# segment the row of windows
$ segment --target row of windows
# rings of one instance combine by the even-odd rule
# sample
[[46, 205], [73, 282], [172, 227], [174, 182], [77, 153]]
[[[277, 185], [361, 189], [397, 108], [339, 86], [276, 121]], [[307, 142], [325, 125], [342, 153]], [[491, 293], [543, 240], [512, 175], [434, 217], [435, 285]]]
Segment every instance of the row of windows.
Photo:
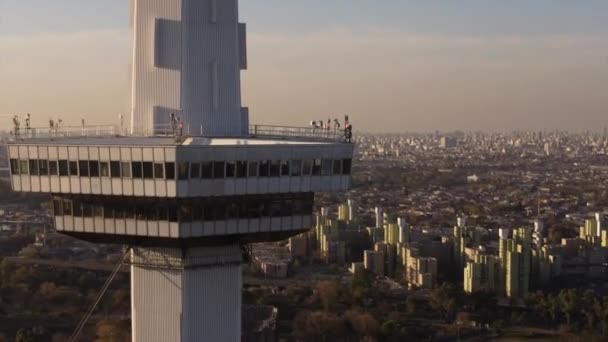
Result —
[[212, 179], [264, 177], [299, 176], [318, 176], [347, 175], [351, 173], [352, 159], [336, 160], [323, 159], [309, 160], [290, 160], [248, 161], [184, 162], [177, 163], [131, 162], [82, 160], [78, 161], [58, 160], [26, 160], [10, 159], [10, 167], [13, 175], [41, 175], [95, 177], [160, 179], [175, 179], [177, 173], [179, 180], [194, 179]]
[[162, 201], [142, 199], [122, 199], [106, 198], [102, 200], [89, 197], [54, 197], [53, 202], [54, 216], [94, 217], [114, 219], [132, 219], [154, 221], [187, 222], [231, 220], [297, 216], [312, 216], [314, 196], [313, 192], [300, 194], [286, 194], [220, 197], [216, 198], [167, 200]]

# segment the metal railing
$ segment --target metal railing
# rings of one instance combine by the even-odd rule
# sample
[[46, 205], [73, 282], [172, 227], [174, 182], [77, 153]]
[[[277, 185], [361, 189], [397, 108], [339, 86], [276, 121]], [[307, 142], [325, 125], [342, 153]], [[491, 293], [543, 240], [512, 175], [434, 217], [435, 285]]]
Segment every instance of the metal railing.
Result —
[[119, 128], [113, 125], [101, 125], [99, 126], [75, 126], [36, 128], [14, 130], [12, 133], [16, 140], [20, 140], [40, 138], [53, 138], [76, 137], [106, 137], [117, 136], [120, 132]]
[[253, 137], [262, 137], [276, 139], [288, 139], [305, 140], [320, 141], [345, 142], [345, 135], [344, 130], [332, 128], [328, 130], [323, 128], [303, 127], [290, 127], [280, 126], [258, 125], [252, 125], [249, 129], [249, 135]]
[[[160, 124], [154, 126], [150, 131], [133, 134], [124, 129], [113, 125], [91, 126], [74, 126], [21, 129], [13, 132], [13, 138], [16, 140], [24, 140], [42, 138], [63, 138], [108, 137], [131, 136], [166, 137], [189, 136], [194, 136], [187, 125], [181, 133], [179, 127], [175, 127], [169, 124]], [[263, 125], [251, 125], [247, 136], [253, 138], [260, 138], [286, 140], [319, 141], [342, 142], [347, 142], [348, 140], [343, 129], [338, 129], [334, 128], [330, 129], [307, 127], [294, 127]]]

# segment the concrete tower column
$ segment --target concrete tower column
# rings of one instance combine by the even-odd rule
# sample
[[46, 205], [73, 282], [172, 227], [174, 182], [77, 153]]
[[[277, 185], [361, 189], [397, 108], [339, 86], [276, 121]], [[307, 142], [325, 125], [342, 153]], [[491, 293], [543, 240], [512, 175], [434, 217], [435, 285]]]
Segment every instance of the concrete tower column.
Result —
[[243, 258], [240, 245], [229, 246], [180, 249], [176, 248], [149, 248], [137, 247], [132, 250], [131, 259], [132, 342], [196, 341], [241, 341], [241, 328], [242, 274], [241, 265]]

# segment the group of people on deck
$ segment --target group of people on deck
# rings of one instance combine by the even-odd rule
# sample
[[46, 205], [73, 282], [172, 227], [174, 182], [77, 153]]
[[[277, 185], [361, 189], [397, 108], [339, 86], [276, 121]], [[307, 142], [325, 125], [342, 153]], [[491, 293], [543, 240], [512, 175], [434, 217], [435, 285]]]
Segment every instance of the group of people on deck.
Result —
[[[316, 130], [318, 129], [323, 130], [329, 132], [332, 130], [332, 120], [328, 119], [326, 123], [322, 120], [316, 121], [314, 120], [310, 122], [312, 128]], [[344, 119], [344, 140], [349, 143], [352, 142], [352, 125], [349, 120], [349, 116], [347, 114]], [[336, 117], [333, 121], [333, 130], [336, 132], [340, 130], [342, 125]]]
[[170, 123], [172, 131], [172, 135], [177, 136], [179, 135], [180, 137], [183, 135], [184, 123], [183, 119], [182, 119], [174, 113], [170, 113]]

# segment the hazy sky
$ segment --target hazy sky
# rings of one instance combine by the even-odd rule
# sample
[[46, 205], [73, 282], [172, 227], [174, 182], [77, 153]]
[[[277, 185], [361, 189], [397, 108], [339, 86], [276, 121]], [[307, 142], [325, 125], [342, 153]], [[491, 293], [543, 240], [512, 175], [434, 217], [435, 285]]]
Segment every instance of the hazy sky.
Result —
[[[304, 125], [310, 120], [351, 114], [356, 129], [373, 131], [492, 130], [529, 129], [599, 129], [608, 123], [608, 0], [509, 0], [410, 1], [402, 0], [241, 0], [241, 20], [248, 23], [249, 70], [243, 73], [243, 104], [250, 107], [253, 123]], [[31, 112], [36, 125], [46, 125], [50, 116], [63, 118], [66, 123], [80, 124], [81, 116], [91, 123], [116, 123], [119, 111], [127, 113], [129, 108], [128, 73], [131, 52], [128, 26], [129, 0], [0, 0], [0, 129], [7, 129], [10, 114]]]

